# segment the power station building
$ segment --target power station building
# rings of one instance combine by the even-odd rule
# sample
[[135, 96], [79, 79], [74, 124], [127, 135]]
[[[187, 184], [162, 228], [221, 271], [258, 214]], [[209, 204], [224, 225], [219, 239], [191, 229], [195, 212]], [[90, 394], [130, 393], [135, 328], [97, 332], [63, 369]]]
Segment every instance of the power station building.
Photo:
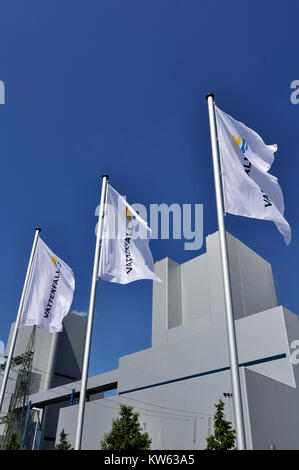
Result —
[[[10, 402], [16, 392], [18, 375], [22, 366], [22, 360], [29, 343], [32, 354], [32, 362], [30, 366], [30, 374], [27, 395], [35, 394], [58, 386], [62, 386], [80, 379], [81, 375], [87, 319], [74, 313], [68, 313], [63, 322], [63, 332], [52, 334], [40, 329], [29, 326], [20, 326], [14, 352], [14, 358], [20, 358], [10, 371], [2, 411], [2, 417], [8, 414]], [[34, 433], [29, 431], [35, 428], [38, 419], [42, 426], [42, 432], [39, 432], [38, 441], [39, 449], [47, 449], [52, 448], [55, 442], [57, 424], [60, 406], [51, 406], [51, 410], [45, 406], [38, 408], [32, 405], [30, 417], [26, 424], [26, 431], [24, 435], [24, 448], [31, 449]], [[8, 352], [15, 324], [13, 323], [11, 327], [7, 347]], [[5, 430], [5, 422], [0, 427], [0, 442]], [[25, 393], [25, 383], [19, 393]], [[3, 379], [0, 374], [0, 385]]]
[[[206, 238], [206, 252], [180, 265], [167, 258], [155, 263], [155, 269], [163, 284], [153, 283], [152, 330], [152, 347], [120, 358], [118, 369], [89, 378], [83, 432], [82, 449], [100, 449], [100, 441], [111, 428], [112, 419], [118, 415], [120, 403], [129, 404], [139, 415], [140, 422], [152, 440], [152, 449], [182, 450], [205, 449], [206, 439], [213, 431], [213, 419], [216, 404], [220, 398], [225, 404], [225, 416], [234, 425], [232, 395], [226, 327], [224, 295], [218, 231]], [[299, 320], [297, 316], [277, 303], [271, 265], [233, 236], [227, 233], [231, 283], [236, 329], [247, 449], [254, 449], [299, 449], [299, 370], [297, 365], [296, 350], [299, 346]], [[53, 375], [63, 383], [53, 383], [45, 389], [40, 388], [30, 395], [31, 406], [40, 409], [47, 409], [48, 423], [39, 448], [48, 448], [53, 441], [46, 440], [46, 436], [58, 438], [63, 427], [74, 447], [77, 420], [82, 352], [85, 331], [74, 340], [69, 337], [65, 344], [72, 341], [74, 368], [67, 372], [68, 360], [64, 371], [57, 369]], [[108, 390], [116, 390], [116, 395], [110, 396], [104, 393]], [[43, 367], [47, 367], [46, 358]]]

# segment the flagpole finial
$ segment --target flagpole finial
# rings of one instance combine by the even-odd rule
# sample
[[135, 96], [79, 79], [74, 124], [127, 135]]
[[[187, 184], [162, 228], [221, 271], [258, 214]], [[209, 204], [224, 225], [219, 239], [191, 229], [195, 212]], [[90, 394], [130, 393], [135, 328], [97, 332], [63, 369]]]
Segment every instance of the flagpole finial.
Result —
[[109, 178], [108, 174], [104, 174], [103, 173], [102, 178], [106, 177], [108, 179]]
[[214, 100], [215, 99], [215, 95], [213, 93], [209, 93], [206, 95], [206, 99], [207, 99], [211, 96], [213, 99]]
[[35, 230], [40, 232], [41, 230], [41, 228], [40, 227], [36, 227]]

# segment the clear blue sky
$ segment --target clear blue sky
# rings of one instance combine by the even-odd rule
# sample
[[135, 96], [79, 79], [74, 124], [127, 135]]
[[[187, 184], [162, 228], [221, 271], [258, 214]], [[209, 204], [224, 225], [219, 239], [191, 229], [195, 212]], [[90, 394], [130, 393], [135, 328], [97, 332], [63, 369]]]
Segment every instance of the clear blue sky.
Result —
[[[111, 184], [132, 203], [204, 203], [204, 237], [217, 230], [217, 226], [206, 95], [210, 91], [215, 92], [217, 105], [226, 112], [258, 132], [268, 144], [278, 143], [278, 151], [271, 172], [279, 178], [285, 200], [285, 215], [292, 228], [293, 240], [288, 248], [273, 223], [227, 215], [227, 230], [268, 260], [272, 265], [279, 303], [299, 314], [298, 284], [299, 280], [299, 223], [298, 219], [299, 183], [298, 133], [299, 107], [290, 103], [290, 81], [299, 79], [298, 58], [298, 25], [299, 5], [297, 1], [280, 2], [249, 0], [94, 0], [12, 0], [0, 2], [0, 79], [6, 84], [6, 105], [0, 105], [1, 208], [0, 339], [6, 341], [10, 325], [15, 319], [35, 228], [42, 226], [41, 236], [54, 252], [73, 268], [76, 279], [76, 289], [72, 309], [88, 311], [94, 247], [95, 208], [99, 202], [101, 175], [109, 172]], [[151, 281], [141, 281], [125, 286], [99, 282], [98, 288], [91, 357], [90, 375], [118, 367], [118, 357], [151, 346]], [[184, 240], [152, 240], [151, 247], [155, 261], [168, 256], [178, 262], [184, 262], [204, 251], [205, 246], [198, 252], [184, 250]]]

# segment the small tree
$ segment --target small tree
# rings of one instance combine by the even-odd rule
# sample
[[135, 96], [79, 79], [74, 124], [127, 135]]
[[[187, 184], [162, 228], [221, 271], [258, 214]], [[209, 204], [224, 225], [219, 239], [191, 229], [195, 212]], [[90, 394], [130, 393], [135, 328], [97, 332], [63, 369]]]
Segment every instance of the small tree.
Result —
[[231, 422], [225, 420], [223, 411], [224, 409], [224, 404], [220, 398], [219, 401], [215, 406], [217, 410], [214, 417], [214, 435], [209, 436], [206, 440], [207, 440], [207, 445], [206, 450], [229, 450], [234, 448], [235, 444], [236, 434], [234, 429], [232, 429]]
[[68, 442], [66, 438], [67, 438], [68, 434], [65, 433], [64, 428], [63, 428], [60, 434], [60, 439], [59, 443], [55, 446], [54, 446], [52, 450], [73, 450], [70, 443]]
[[147, 432], [143, 433], [139, 421], [139, 413], [133, 413], [133, 407], [120, 404], [120, 417], [112, 420], [112, 428], [110, 432], [105, 434], [100, 444], [102, 450], [150, 450], [151, 440]]
[[12, 432], [10, 436], [10, 438], [5, 445], [5, 450], [19, 450], [20, 446], [20, 442], [17, 439], [17, 434], [16, 432]]

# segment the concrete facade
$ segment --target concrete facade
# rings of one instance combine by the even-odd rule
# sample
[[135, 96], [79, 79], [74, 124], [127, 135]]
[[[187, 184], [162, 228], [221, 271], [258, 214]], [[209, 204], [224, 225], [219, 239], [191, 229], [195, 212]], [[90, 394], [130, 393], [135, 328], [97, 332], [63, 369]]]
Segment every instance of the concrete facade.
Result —
[[[234, 422], [221, 267], [218, 232], [207, 237], [205, 253], [181, 265], [167, 258], [156, 263], [156, 271], [164, 284], [153, 283], [152, 347], [120, 358], [118, 370], [90, 378], [88, 382], [89, 400], [86, 405], [82, 445], [82, 449], [99, 449], [102, 436], [111, 429], [112, 419], [118, 415], [119, 403], [131, 405], [140, 415], [140, 422], [152, 439], [152, 449], [203, 449], [206, 445], [206, 439], [213, 431], [213, 418], [216, 404], [220, 398], [224, 401], [226, 418]], [[299, 345], [299, 317], [277, 304], [271, 267], [269, 263], [228, 233], [229, 262], [236, 326], [247, 449], [269, 449], [274, 444], [277, 449], [299, 449], [299, 392], [297, 385], [299, 377], [295, 347]], [[31, 395], [32, 405], [41, 407], [59, 401], [69, 404], [70, 392], [74, 388], [76, 398], [79, 393], [80, 382], [76, 382], [65, 387], [58, 387]], [[77, 404], [60, 408], [56, 437], [57, 441], [62, 428], [69, 434], [68, 439], [74, 446], [78, 408]], [[117, 387], [117, 395], [104, 398], [103, 392]]]

